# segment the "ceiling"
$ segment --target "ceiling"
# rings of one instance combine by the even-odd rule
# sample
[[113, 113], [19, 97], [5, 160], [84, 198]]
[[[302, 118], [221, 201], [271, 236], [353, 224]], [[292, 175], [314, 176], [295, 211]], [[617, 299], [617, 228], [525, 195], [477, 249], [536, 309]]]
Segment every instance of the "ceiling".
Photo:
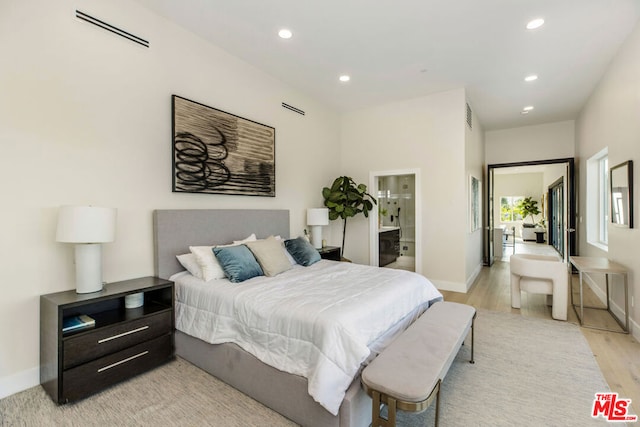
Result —
[[[563, 120], [574, 119], [601, 78], [606, 68], [640, 17], [640, 0], [324, 0], [320, 1], [286, 0], [137, 0], [142, 5], [199, 35], [219, 47], [333, 108], [343, 112], [462, 87], [466, 88], [468, 102], [487, 131]], [[545, 18], [545, 25], [536, 30], [525, 30], [526, 22], [539, 17]], [[288, 41], [277, 37], [280, 28], [289, 28], [294, 34]], [[340, 74], [349, 74], [352, 78], [347, 84], [337, 81]], [[538, 80], [526, 84], [524, 76], [538, 74]], [[522, 108], [529, 105], [536, 107], [528, 115], [521, 114]]]

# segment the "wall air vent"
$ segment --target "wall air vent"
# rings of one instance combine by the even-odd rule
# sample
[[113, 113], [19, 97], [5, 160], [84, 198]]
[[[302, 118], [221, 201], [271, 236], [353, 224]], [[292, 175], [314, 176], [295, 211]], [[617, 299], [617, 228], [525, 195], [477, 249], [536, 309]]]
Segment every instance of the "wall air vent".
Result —
[[471, 108], [467, 102], [466, 105], [466, 122], [470, 129], [472, 129], [472, 112]]
[[282, 104], [282, 108], [283, 107], [299, 114], [304, 116], [306, 112], [300, 109], [283, 102]]
[[143, 39], [130, 33], [105, 22], [101, 20], [91, 16], [81, 11], [76, 10], [76, 17], [79, 19], [111, 32], [115, 34], [131, 41], [138, 44], [148, 48], [150, 44], [149, 41]]

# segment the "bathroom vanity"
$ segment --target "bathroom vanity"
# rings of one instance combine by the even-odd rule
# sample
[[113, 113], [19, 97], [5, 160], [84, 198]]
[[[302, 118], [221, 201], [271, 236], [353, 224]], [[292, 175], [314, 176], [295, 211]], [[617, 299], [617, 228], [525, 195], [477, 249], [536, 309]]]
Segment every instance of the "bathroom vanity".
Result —
[[399, 227], [384, 226], [378, 229], [379, 240], [379, 266], [381, 267], [396, 261], [400, 253], [400, 231]]

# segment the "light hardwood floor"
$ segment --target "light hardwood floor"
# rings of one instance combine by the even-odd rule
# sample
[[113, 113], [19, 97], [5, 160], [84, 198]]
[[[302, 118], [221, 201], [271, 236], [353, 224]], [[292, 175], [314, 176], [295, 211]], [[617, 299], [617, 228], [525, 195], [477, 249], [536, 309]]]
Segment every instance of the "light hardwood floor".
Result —
[[[592, 329], [581, 327], [582, 332], [586, 338], [605, 378], [612, 391], [617, 392], [619, 397], [632, 400], [632, 414], [639, 414], [640, 408], [640, 345], [631, 335]], [[469, 304], [475, 307], [496, 311], [509, 312], [527, 317], [551, 319], [551, 308], [546, 306], [546, 296], [522, 292], [522, 309], [512, 309], [510, 303], [509, 262], [497, 262], [491, 267], [484, 267], [475, 283], [466, 294], [462, 293], [443, 291], [445, 300]], [[585, 318], [589, 325], [610, 327], [617, 325], [606, 311], [590, 310]], [[597, 299], [588, 289], [585, 293], [585, 304], [591, 305], [596, 303]], [[568, 311], [568, 321], [575, 324], [580, 324], [573, 309], [570, 305]], [[573, 275], [574, 287], [577, 290], [577, 275]]]

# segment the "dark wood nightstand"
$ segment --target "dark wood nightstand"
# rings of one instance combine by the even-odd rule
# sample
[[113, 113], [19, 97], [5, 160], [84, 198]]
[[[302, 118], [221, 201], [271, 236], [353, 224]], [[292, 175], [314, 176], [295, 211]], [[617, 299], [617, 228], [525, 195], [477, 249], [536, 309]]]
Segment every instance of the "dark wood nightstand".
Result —
[[329, 246], [325, 246], [325, 247], [318, 249], [317, 249], [320, 254], [322, 259], [332, 260], [336, 261], [340, 261], [341, 260], [340, 247]]
[[[107, 284], [102, 291], [89, 294], [77, 294], [74, 290], [42, 295], [40, 301], [40, 381], [43, 387], [56, 403], [65, 403], [83, 398], [93, 393], [174, 359], [174, 283], [154, 277], [142, 278]], [[63, 333], [63, 319], [86, 314], [95, 320], [95, 327]], [[125, 296], [141, 292], [144, 296], [143, 305], [137, 308], [125, 308]]]

